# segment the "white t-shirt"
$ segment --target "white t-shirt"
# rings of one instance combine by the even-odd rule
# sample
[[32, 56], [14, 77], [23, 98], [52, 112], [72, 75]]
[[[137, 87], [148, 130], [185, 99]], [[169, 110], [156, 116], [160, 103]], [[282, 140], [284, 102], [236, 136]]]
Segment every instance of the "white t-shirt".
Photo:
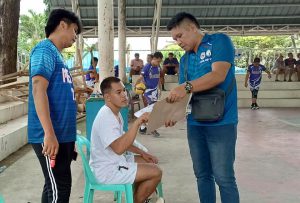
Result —
[[123, 120], [121, 114], [118, 115], [119, 119], [114, 114], [108, 106], [104, 105], [99, 111], [93, 123], [91, 135], [90, 165], [92, 170], [97, 178], [103, 182], [110, 179], [115, 175], [113, 171], [118, 171], [118, 167], [121, 165], [125, 166], [128, 164], [124, 155], [119, 155], [114, 152], [109, 145], [118, 138], [122, 136], [123, 132]]

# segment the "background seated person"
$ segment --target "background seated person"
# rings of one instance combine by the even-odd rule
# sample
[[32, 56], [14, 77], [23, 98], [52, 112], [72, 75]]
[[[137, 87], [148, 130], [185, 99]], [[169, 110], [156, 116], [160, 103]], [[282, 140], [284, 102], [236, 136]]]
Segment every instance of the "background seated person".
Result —
[[297, 56], [298, 60], [296, 62], [296, 68], [298, 79], [299, 82], [300, 80], [300, 53], [298, 53]]
[[[124, 86], [120, 79], [115, 77], [108, 77], [102, 81], [100, 87], [104, 98], [105, 104], [99, 111], [92, 126], [91, 141], [91, 147], [90, 166], [96, 178], [100, 183], [107, 184], [135, 184], [134, 197], [134, 203], [144, 203], [147, 198], [154, 192], [159, 182], [161, 181], [162, 173], [161, 169], [157, 165], [158, 161], [157, 158], [149, 154], [134, 146], [133, 143], [136, 137], [140, 125], [148, 121], [148, 113], [146, 113], [134, 121], [127, 133], [123, 133], [123, 120], [120, 111], [121, 108], [127, 106], [128, 101], [126, 91]], [[140, 155], [136, 157], [130, 154], [124, 154], [129, 151]], [[160, 200], [159, 202], [164, 202]]]
[[96, 69], [97, 63], [98, 63], [98, 59], [97, 57], [93, 57], [91, 61], [91, 64], [88, 70], [90, 72], [88, 73], [87, 73], [85, 78], [86, 82], [86, 84], [90, 87], [94, 87], [94, 84], [99, 81], [98, 76]]
[[143, 60], [139, 59], [139, 53], [135, 53], [135, 59], [132, 59], [130, 65], [131, 69], [130, 70], [130, 77], [132, 80], [132, 75], [140, 75], [140, 73], [144, 65]]
[[179, 62], [178, 61], [176, 57], [174, 57], [174, 54], [170, 52], [168, 55], [168, 58], [165, 59], [163, 65], [163, 70], [165, 74], [170, 75], [174, 75], [178, 73]]
[[272, 73], [275, 74], [276, 74], [276, 76], [275, 81], [279, 81], [278, 79], [278, 75], [280, 74], [284, 74], [284, 81], [286, 81], [286, 76], [288, 72], [287, 67], [286, 69], [285, 64], [283, 59], [283, 55], [280, 54], [278, 58], [276, 60], [272, 69]]
[[115, 77], [119, 77], [119, 65], [118, 64], [114, 66], [114, 75]]
[[292, 53], [288, 53], [288, 57], [289, 58], [285, 59], [284, 63], [285, 61], [285, 65], [288, 70], [289, 74], [289, 78], [288, 82], [289, 82], [293, 81], [291, 80], [292, 74], [296, 72], [295, 66], [296, 62], [296, 59], [293, 58], [293, 54]]

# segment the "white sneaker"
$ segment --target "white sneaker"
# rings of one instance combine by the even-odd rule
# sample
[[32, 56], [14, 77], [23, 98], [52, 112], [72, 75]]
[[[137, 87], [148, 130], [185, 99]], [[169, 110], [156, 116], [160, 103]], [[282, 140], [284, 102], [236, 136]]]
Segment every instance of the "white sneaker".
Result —
[[165, 203], [164, 199], [161, 197], [159, 197], [156, 202], [157, 203]]

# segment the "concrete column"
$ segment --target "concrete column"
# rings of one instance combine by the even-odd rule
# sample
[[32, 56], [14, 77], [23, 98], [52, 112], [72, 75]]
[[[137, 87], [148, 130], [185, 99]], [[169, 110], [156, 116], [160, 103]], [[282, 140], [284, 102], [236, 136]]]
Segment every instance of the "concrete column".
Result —
[[296, 56], [297, 54], [297, 47], [296, 46], [295, 39], [294, 35], [291, 35], [291, 39], [294, 50], [294, 58], [298, 57]]
[[113, 11], [113, 1], [111, 0], [98, 0], [98, 37], [99, 63], [98, 67], [99, 65], [100, 73], [99, 71], [100, 82], [107, 77], [112, 76], [113, 76], [113, 64], [114, 54], [113, 50], [114, 42], [114, 32], [113, 28], [114, 24], [113, 18], [114, 20]]
[[[75, 45], [76, 43], [75, 55], [74, 66], [78, 66], [81, 65], [80, 62], [79, 58], [81, 57], [79, 57], [80, 51], [79, 46], [80, 42], [79, 41], [80, 35], [79, 35], [76, 40]], [[71, 0], [72, 7], [72, 11], [76, 14], [78, 15], [78, 2], [75, 0]]]
[[126, 0], [118, 0], [118, 29], [119, 47], [119, 78], [125, 83], [127, 82], [126, 75], [126, 60], [125, 62], [126, 54]]
[[154, 50], [153, 52], [157, 51], [157, 47], [159, 34], [160, 26], [161, 10], [162, 4], [162, 0], [157, 0], [157, 13], [156, 28], [155, 39], [154, 46]]

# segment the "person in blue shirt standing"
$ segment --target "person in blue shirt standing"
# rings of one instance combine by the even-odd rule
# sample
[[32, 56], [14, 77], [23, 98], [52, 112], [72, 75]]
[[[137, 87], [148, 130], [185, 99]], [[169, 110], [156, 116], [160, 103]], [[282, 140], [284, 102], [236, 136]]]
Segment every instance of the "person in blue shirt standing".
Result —
[[30, 56], [29, 73], [30, 73], [29, 86], [28, 123], [28, 141], [32, 146], [40, 163], [44, 175], [45, 181], [41, 201], [42, 203], [55, 202], [65, 203], [69, 202], [72, 182], [71, 167], [70, 167], [72, 159], [75, 159], [76, 153], [74, 149], [76, 138], [76, 115], [77, 111], [74, 93], [73, 81], [68, 68], [65, 64], [61, 53], [63, 49], [72, 46], [81, 30], [81, 23], [78, 17], [72, 12], [62, 9], [54, 9], [50, 14], [47, 23], [45, 27], [46, 39], [37, 44], [33, 49]]
[[[143, 95], [146, 101], [146, 105], [150, 105], [158, 101], [160, 84], [160, 64], [162, 61], [163, 56], [161, 52], [155, 52], [151, 61], [151, 62], [146, 64], [143, 68], [140, 76], [137, 80], [136, 85], [143, 81], [146, 87], [146, 89]], [[140, 134], [145, 134], [147, 130], [146, 126], [142, 125], [140, 129]], [[155, 137], [159, 137], [160, 135], [156, 130], [152, 132], [151, 132]]]
[[98, 59], [97, 57], [93, 57], [91, 60], [91, 64], [88, 70], [89, 72], [90, 70], [90, 72], [86, 74], [85, 81], [86, 79], [86, 84], [91, 87], [94, 87], [94, 84], [99, 81], [98, 77], [99, 79], [97, 72], [96, 67], [98, 63]]
[[[219, 189], [222, 203], [239, 203], [239, 194], [234, 171], [235, 150], [237, 135], [237, 124], [238, 120], [237, 103], [237, 92], [235, 80], [234, 49], [232, 42], [228, 36], [222, 33], [212, 34], [203, 34], [200, 30], [199, 24], [194, 16], [188, 13], [183, 12], [175, 15], [168, 23], [167, 28], [171, 33], [172, 38], [177, 42], [180, 47], [186, 51], [185, 55], [180, 59], [179, 81], [180, 85], [171, 90], [167, 98], [168, 102], [173, 103], [183, 98], [188, 94], [208, 90], [217, 87], [225, 91], [232, 84], [234, 84], [232, 89], [226, 97], [224, 115], [222, 119], [217, 121], [209, 121], [203, 122], [197, 121], [193, 118], [193, 114], [189, 114], [187, 118], [187, 136], [193, 165], [194, 173], [196, 177], [200, 202], [205, 203], [216, 203], [216, 195], [215, 182], [219, 187]], [[175, 125], [174, 121], [170, 120], [165, 123], [166, 127]], [[185, 62], [187, 62], [187, 69], [185, 73]]]
[[271, 75], [264, 65], [260, 64], [260, 58], [258, 58], [256, 57], [253, 62], [253, 64], [249, 65], [245, 79], [245, 84], [244, 84], [246, 88], [248, 87], [248, 83], [249, 81], [250, 90], [252, 94], [252, 100], [251, 109], [254, 110], [259, 109], [259, 107], [257, 103], [257, 97], [259, 89], [260, 83], [261, 85], [262, 72], [265, 71], [268, 75], [269, 80], [271, 77]]

